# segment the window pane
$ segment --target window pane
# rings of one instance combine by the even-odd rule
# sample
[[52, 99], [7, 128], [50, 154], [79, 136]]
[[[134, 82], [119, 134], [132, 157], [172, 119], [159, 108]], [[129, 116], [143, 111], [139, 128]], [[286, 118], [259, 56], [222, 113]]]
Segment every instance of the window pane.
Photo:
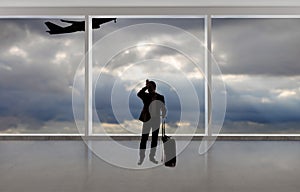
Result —
[[[18, 18], [4, 19], [0, 19], [0, 42], [0, 109], [0, 133], [37, 133], [41, 134], [52, 133], [78, 133], [74, 121], [72, 109], [72, 85], [75, 72], [84, 54], [84, 33], [82, 32], [52, 35], [46, 32], [48, 29], [44, 22], [51, 22], [60, 26], [65, 27], [71, 25], [58, 19], [33, 18], [23, 19]], [[78, 20], [78, 17], [74, 18], [67, 18], [67, 20]]]
[[[202, 71], [198, 70], [192, 62], [183, 54], [179, 51], [159, 44], [168, 39], [177, 43], [181, 43], [183, 47], [188, 47], [189, 44], [188, 39], [182, 39], [179, 33], [160, 33], [159, 29], [148, 31], [141, 26], [137, 29], [143, 32], [143, 34], [137, 34], [145, 39], [139, 39], [135, 45], [127, 48], [115, 53], [97, 79], [98, 75], [101, 70], [103, 65], [100, 61], [102, 57], [108, 54], [108, 49], [116, 45], [111, 42], [106, 45], [107, 49], [99, 51], [98, 43], [102, 43], [103, 39], [107, 38], [117, 32], [116, 38], [124, 37], [117, 43], [120, 45], [130, 38], [136, 38], [131, 34], [127, 34], [125, 27], [131, 27], [137, 24], [150, 24], [148, 23], [162, 24], [179, 28], [186, 31], [197, 37], [202, 44], [204, 41], [204, 18], [117, 18], [116, 22], [112, 21], [101, 25], [100, 29], [93, 30], [93, 85], [95, 86], [93, 124], [93, 133], [97, 134], [106, 132], [112, 134], [140, 134], [142, 129], [142, 123], [138, 119], [143, 106], [142, 102], [137, 96], [137, 92], [145, 86], [145, 80], [148, 78], [155, 81], [157, 85], [157, 91], [164, 96], [168, 111], [167, 128], [167, 133], [175, 133], [179, 126], [185, 126], [185, 131], [179, 133], [191, 133], [191, 127], [198, 127], [197, 133], [204, 133], [204, 83]], [[199, 124], [187, 121], [180, 121], [181, 117], [185, 116], [188, 118], [193, 116], [200, 111], [200, 116], [197, 120]], [[186, 97], [194, 95], [194, 91], [200, 106], [195, 112], [193, 107], [197, 104], [192, 98], [190, 102]], [[193, 50], [188, 53], [205, 55], [203, 50]], [[150, 45], [142, 45], [145, 41], [156, 42]], [[190, 80], [195, 90], [188, 90]], [[118, 29], [124, 31], [124, 33], [118, 33]], [[203, 63], [204, 57], [198, 58]], [[179, 93], [184, 91], [184, 97]], [[127, 106], [123, 103], [129, 102]]]
[[227, 89], [227, 110], [223, 129], [221, 133], [300, 133], [300, 91], [299, 87], [300, 83], [300, 56], [299, 52], [300, 44], [300, 19], [284, 18], [286, 19], [268, 18], [269, 19], [257, 18], [253, 19], [247, 18], [215, 18], [212, 23], [213, 49], [214, 55], [220, 66]]

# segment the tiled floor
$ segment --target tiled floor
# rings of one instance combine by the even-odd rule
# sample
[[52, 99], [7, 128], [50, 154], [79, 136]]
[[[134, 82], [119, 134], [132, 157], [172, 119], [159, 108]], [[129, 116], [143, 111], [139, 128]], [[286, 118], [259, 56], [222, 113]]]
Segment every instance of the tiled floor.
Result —
[[[218, 141], [206, 155], [199, 156], [197, 152], [199, 145], [199, 141], [193, 141], [178, 157], [178, 165], [174, 168], [167, 168], [163, 166], [142, 170], [134, 170], [121, 168], [108, 164], [89, 151], [83, 141], [0, 141], [0, 192], [7, 192], [20, 191], [25, 192], [87, 192], [91, 191], [104, 192], [115, 192], [124, 191], [133, 192], [162, 191], [177, 192], [181, 191], [238, 192], [298, 192], [300, 188], [300, 141]], [[138, 147], [138, 141], [121, 141], [127, 145]]]

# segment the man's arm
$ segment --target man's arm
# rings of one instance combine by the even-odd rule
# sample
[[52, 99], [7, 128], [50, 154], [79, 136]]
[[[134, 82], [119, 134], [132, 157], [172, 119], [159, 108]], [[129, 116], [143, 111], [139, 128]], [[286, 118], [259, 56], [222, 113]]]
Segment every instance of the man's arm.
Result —
[[137, 96], [141, 98], [141, 99], [145, 98], [146, 94], [145, 92], [147, 89], [146, 85], [145, 87], [140, 90], [137, 94]]

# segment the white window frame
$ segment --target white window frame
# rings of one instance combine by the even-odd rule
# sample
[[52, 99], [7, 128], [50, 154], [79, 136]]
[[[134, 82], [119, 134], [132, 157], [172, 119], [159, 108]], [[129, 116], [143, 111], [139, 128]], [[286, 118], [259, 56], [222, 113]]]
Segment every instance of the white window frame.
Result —
[[[209, 51], [211, 51], [211, 19], [214, 18], [300, 18], [300, 7], [287, 6], [283, 7], [228, 7], [175, 7], [171, 8], [167, 7], [160, 7], [156, 8], [146, 7], [113, 7], [109, 8], [105, 7], [48, 7], [0, 7], [0, 18], [54, 18], [84, 16], [86, 21], [85, 50], [86, 57], [85, 64], [86, 69], [85, 70], [86, 75], [85, 80], [85, 134], [0, 134], [0, 136], [26, 136], [42, 136], [43, 138], [61, 136], [66, 137], [75, 136], [85, 136], [87, 137], [98, 136], [92, 133], [92, 67], [92, 55], [89, 51], [92, 45], [92, 35], [91, 18], [101, 15], [109, 17], [113, 16], [116, 17], [149, 17], [153, 18], [182, 17], [188, 16], [197, 17], [201, 17], [205, 16], [205, 43]], [[211, 78], [208, 78], [205, 84], [205, 134], [196, 134], [196, 136], [215, 136], [210, 130], [211, 108], [211, 98], [208, 92], [208, 88], [211, 84]], [[217, 136], [228, 137], [261, 137], [265, 139], [271, 137], [275, 138], [280, 137], [287, 138], [285, 137], [299, 138], [300, 134], [218, 134]], [[208, 59], [206, 59], [205, 72], [208, 77], [211, 77], [211, 70]], [[127, 135], [117, 134], [112, 136], [129, 136]]]

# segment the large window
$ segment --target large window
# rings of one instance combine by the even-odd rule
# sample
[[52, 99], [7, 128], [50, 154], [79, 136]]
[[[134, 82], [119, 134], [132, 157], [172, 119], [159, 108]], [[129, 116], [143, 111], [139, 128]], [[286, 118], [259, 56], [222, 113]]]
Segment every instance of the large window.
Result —
[[240, 18], [236, 17], [232, 18], [223, 18], [217, 17], [212, 20], [212, 39], [213, 53], [217, 60], [222, 71], [227, 91], [227, 109], [222, 133], [300, 133], [300, 91], [299, 87], [300, 83], [300, 57], [299, 53], [300, 43], [300, 18]]
[[[84, 54], [84, 32], [51, 35], [45, 31], [49, 30], [44, 22], [49, 22], [65, 27], [71, 25], [58, 19], [44, 18], [1, 18], [0, 23], [0, 91], [0, 133], [5, 134], [55, 134], [78, 133], [73, 117], [72, 104], [72, 87], [75, 72]], [[84, 17], [69, 18], [65, 20], [79, 20], [84, 21]]]
[[[143, 105], [136, 93], [144, 86], [146, 78], [157, 82], [157, 91], [165, 96], [166, 104], [168, 109], [167, 132], [179, 134], [208, 134], [214, 123], [209, 120], [212, 111], [212, 120], [218, 111], [213, 102], [218, 103], [218, 100], [209, 98], [209, 86], [214, 84], [214, 75], [207, 65], [216, 60], [222, 73], [217, 79], [223, 79], [226, 85], [227, 104], [224, 123], [221, 133], [228, 134], [300, 134], [300, 127], [300, 88], [300, 53], [300, 18], [295, 17], [233, 16], [209, 16], [120, 16], [113, 20], [101, 23], [98, 28], [96, 24], [104, 18], [116, 18], [98, 16], [89, 17], [79, 16], [66, 17], [12, 18], [4, 17], [0, 19], [0, 134], [72, 134], [85, 133], [90, 135], [105, 134], [140, 134], [142, 123], [137, 120]], [[50, 34], [46, 22], [63, 27], [72, 26], [74, 21], [81, 22], [81, 28], [73, 32], [61, 34]], [[194, 37], [212, 52], [214, 59], [208, 61], [206, 49], [193, 49], [191, 40], [183, 36], [188, 34]], [[197, 58], [196, 62], [206, 67], [207, 71], [198, 69], [190, 58]], [[84, 20], [90, 18], [91, 28], [85, 32]], [[185, 47], [184, 51], [171, 46], [167, 46], [164, 42]], [[74, 110], [77, 114], [76, 122], [81, 130], [77, 130], [73, 114]], [[134, 42], [135, 46], [125, 46], [128, 41]], [[199, 117], [196, 122], [192, 117], [199, 113]], [[89, 61], [84, 64], [89, 49]], [[137, 25], [137, 33], [130, 31]], [[205, 82], [205, 75], [213, 80]], [[167, 33], [167, 29], [173, 28], [173, 33]], [[176, 132], [180, 127], [184, 127], [180, 132]], [[92, 90], [84, 88], [91, 85]], [[76, 87], [73, 86], [76, 78]]]
[[[111, 134], [140, 134], [142, 127], [142, 122], [137, 120], [143, 107], [142, 101], [137, 96], [137, 92], [145, 86], [145, 79], [157, 81], [157, 92], [164, 95], [166, 104], [168, 111], [166, 128], [168, 133], [176, 133], [178, 127], [181, 127], [180, 134], [204, 133], [204, 85], [203, 70], [199, 69], [186, 55], [173, 47], [164, 45], [164, 42], [171, 42], [175, 44], [179, 44], [183, 47], [189, 47], [191, 42], [183, 36], [185, 32], [199, 39], [199, 44], [204, 44], [204, 17], [184, 18], [180, 17], [158, 18], [132, 18], [120, 17], [114, 22], [109, 22], [102, 25], [100, 29], [93, 31], [93, 88], [95, 86], [93, 104], [94, 111], [93, 118], [93, 133], [98, 134], [108, 133]], [[110, 53], [109, 49], [120, 44], [126, 46], [120, 50], [116, 49], [108, 61], [103, 71], [103, 57]], [[201, 55], [197, 57], [204, 63], [204, 51], [199, 49], [190, 51], [187, 54]], [[130, 38], [137, 46], [126, 45]], [[193, 120], [194, 116], [200, 111], [200, 116], [197, 121]], [[99, 43], [106, 43], [105, 49], [100, 47]], [[199, 101], [200, 108], [195, 107]], [[92, 19], [101, 19], [101, 17], [96, 17]], [[135, 26], [137, 30], [132, 30]], [[170, 32], [165, 30], [170, 28]], [[107, 43], [106, 39], [111, 39]], [[197, 130], [192, 130], [197, 126]], [[182, 122], [181, 117], [185, 118]]]

